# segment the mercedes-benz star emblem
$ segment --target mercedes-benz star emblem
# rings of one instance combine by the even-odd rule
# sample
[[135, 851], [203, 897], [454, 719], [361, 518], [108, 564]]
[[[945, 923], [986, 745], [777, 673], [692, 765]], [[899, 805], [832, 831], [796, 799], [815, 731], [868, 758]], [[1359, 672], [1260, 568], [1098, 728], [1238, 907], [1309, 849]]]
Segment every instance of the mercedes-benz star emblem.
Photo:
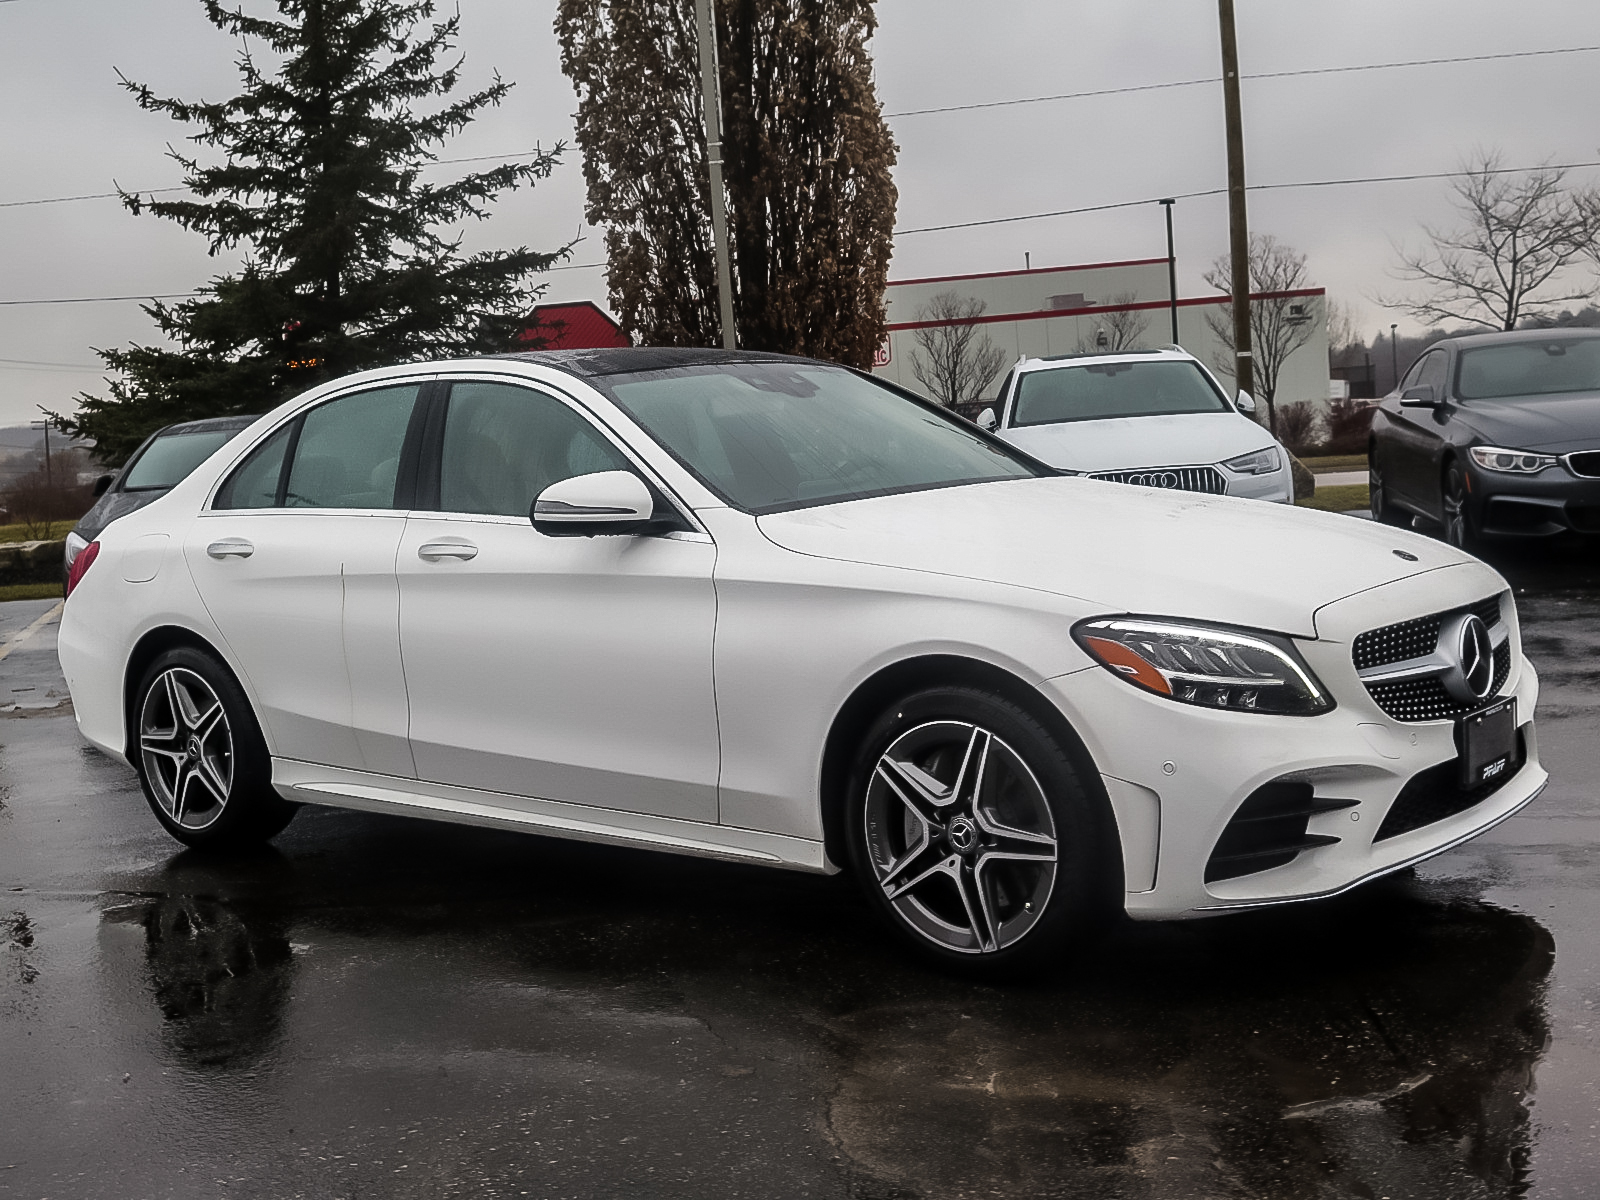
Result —
[[1493, 648], [1487, 625], [1478, 616], [1469, 613], [1459, 615], [1446, 622], [1440, 632], [1438, 649], [1450, 665], [1440, 678], [1448, 694], [1461, 703], [1477, 703], [1487, 698], [1492, 690], [1495, 670]]

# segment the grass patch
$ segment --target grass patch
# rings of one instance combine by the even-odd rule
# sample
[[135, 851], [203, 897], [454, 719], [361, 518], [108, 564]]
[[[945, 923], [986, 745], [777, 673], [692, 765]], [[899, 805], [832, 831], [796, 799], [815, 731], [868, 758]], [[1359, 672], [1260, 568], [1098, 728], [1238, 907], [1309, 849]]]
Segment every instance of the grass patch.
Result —
[[1306, 467], [1314, 472], [1341, 471], [1366, 468], [1368, 464], [1367, 454], [1334, 455], [1313, 457], [1305, 457], [1300, 460]]
[[0, 602], [23, 600], [60, 599], [63, 595], [63, 585], [59, 583], [27, 583], [23, 584], [0, 585]]
[[76, 524], [75, 520], [52, 522], [42, 537], [30, 535], [26, 525], [19, 523], [0, 525], [0, 544], [8, 544], [34, 540], [61, 540]]
[[1324, 511], [1343, 512], [1367, 508], [1370, 502], [1368, 485], [1364, 484], [1352, 484], [1336, 486], [1318, 487], [1312, 497], [1296, 501], [1296, 505]]

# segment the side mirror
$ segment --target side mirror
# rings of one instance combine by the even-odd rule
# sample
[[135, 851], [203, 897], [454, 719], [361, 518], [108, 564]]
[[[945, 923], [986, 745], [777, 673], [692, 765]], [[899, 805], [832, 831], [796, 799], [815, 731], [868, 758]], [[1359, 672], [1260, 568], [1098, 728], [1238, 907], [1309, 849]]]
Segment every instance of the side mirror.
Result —
[[538, 495], [530, 511], [530, 519], [534, 528], [547, 535], [586, 536], [637, 532], [653, 518], [654, 498], [649, 489], [637, 475], [627, 471], [606, 471], [571, 477], [550, 485]]
[[992, 431], [998, 427], [998, 418], [993, 407], [986, 407], [975, 417], [975, 423], [985, 430]]
[[1243, 414], [1252, 415], [1257, 411], [1257, 405], [1255, 399], [1247, 392], [1240, 390], [1237, 395], [1235, 403], [1238, 410]]
[[103, 474], [96, 479], [93, 485], [92, 492], [93, 497], [98, 498], [105, 494], [114, 480], [113, 474]]
[[1439, 402], [1432, 385], [1418, 385], [1407, 389], [1403, 392], [1400, 402], [1403, 407], [1433, 408], [1437, 406]]

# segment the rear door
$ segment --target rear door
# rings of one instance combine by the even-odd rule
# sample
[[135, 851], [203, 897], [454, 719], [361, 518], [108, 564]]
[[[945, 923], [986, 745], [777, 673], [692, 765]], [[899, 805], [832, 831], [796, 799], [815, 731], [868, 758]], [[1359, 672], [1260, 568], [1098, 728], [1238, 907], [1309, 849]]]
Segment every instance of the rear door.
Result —
[[429, 422], [431, 446], [419, 472], [418, 510], [408, 518], [398, 557], [401, 637], [411, 704], [411, 742], [419, 778], [492, 792], [710, 822], [717, 821], [718, 732], [712, 682], [715, 546], [703, 531], [650, 536], [548, 536], [532, 528], [528, 511], [540, 490], [561, 479], [602, 470], [642, 470], [576, 406], [548, 392], [504, 382], [456, 381], [443, 408]]
[[422, 383], [418, 381], [358, 391], [327, 401], [294, 418], [269, 437], [224, 481], [210, 508], [191, 528], [184, 554], [207, 609], [248, 678], [275, 750], [280, 757], [401, 776], [414, 775], [409, 749], [405, 681], [401, 670], [395, 558], [407, 515], [396, 499]]

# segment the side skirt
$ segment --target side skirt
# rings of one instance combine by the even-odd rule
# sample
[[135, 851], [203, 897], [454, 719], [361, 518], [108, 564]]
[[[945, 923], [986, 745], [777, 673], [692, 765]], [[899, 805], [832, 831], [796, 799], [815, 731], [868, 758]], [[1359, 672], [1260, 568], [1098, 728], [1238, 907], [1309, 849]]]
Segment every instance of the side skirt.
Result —
[[439, 820], [590, 842], [631, 847], [828, 874], [838, 871], [826, 858], [823, 843], [764, 832], [455, 787], [448, 785], [374, 774], [273, 757], [273, 786], [284, 798], [295, 802]]

